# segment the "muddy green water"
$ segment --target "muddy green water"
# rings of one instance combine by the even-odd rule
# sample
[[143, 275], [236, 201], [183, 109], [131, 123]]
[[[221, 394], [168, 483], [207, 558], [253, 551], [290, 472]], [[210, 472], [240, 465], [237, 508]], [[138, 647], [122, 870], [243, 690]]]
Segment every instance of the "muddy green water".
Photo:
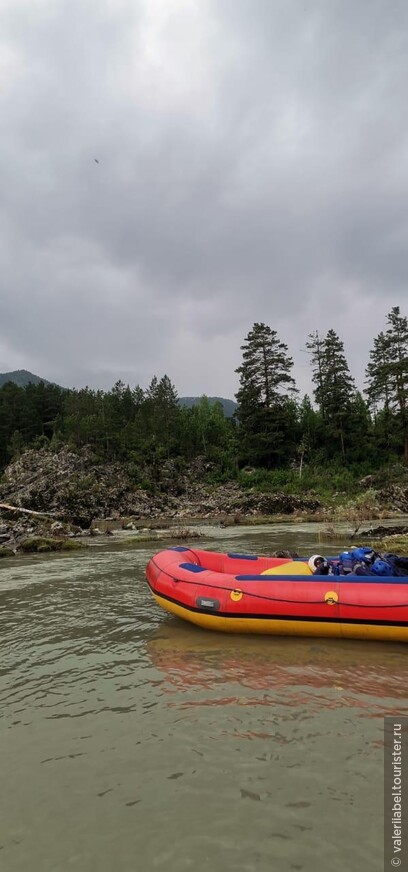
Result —
[[[359, 642], [221, 636], [190, 627], [166, 615], [152, 602], [144, 577], [145, 565], [158, 546], [146, 545], [122, 551], [113, 546], [93, 548], [81, 555], [7, 559], [0, 565], [0, 713], [1, 717], [0, 868], [5, 872], [127, 872], [164, 869], [168, 872], [262, 872], [294, 870], [356, 870], [370, 872], [382, 869], [383, 809], [383, 716], [407, 712], [408, 667], [405, 646]], [[307, 524], [297, 527], [233, 528], [215, 532], [216, 539], [201, 540], [200, 547], [266, 553], [282, 545], [306, 553], [339, 551], [323, 541], [316, 549], [316, 527]]]

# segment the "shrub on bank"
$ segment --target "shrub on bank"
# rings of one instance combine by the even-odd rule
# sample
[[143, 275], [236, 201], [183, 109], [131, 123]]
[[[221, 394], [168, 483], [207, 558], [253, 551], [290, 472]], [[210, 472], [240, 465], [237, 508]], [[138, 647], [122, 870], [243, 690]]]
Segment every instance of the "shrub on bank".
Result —
[[9, 547], [5, 546], [1, 546], [0, 549], [0, 558], [3, 558], [10, 557], [14, 556], [14, 550]]
[[308, 493], [314, 493], [322, 502], [333, 499], [338, 500], [345, 497], [353, 498], [367, 490], [367, 483], [364, 482], [364, 478], [367, 474], [367, 469], [364, 465], [356, 464], [349, 467], [321, 465], [317, 466], [310, 465], [303, 468], [301, 476], [298, 468], [290, 468], [270, 470], [255, 468], [245, 468], [239, 471], [237, 478], [240, 487], [262, 492], [281, 492], [290, 495], [304, 495]]
[[70, 539], [54, 539], [43, 537], [31, 537], [22, 541], [18, 546], [19, 550], [25, 553], [42, 553], [64, 551], [78, 550], [85, 547], [85, 543]]

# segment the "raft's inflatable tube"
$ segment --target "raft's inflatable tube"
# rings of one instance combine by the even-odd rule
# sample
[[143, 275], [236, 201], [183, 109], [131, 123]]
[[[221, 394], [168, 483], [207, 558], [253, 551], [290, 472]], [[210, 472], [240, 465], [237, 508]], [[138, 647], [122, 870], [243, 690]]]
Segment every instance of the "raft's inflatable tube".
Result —
[[[179, 546], [158, 552], [147, 564], [146, 575], [151, 591], [158, 604], [170, 613], [207, 629], [229, 632], [286, 635], [334, 637], [408, 642], [408, 578], [359, 576], [313, 576], [306, 574], [307, 560], [293, 561], [281, 558], [271, 558], [231, 553], [224, 554]], [[292, 574], [286, 574], [289, 562]]]

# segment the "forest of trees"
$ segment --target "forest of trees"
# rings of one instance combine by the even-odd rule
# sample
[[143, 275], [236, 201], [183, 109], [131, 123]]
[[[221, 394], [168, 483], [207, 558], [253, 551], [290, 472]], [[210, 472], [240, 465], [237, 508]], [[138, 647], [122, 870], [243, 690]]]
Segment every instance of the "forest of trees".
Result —
[[180, 407], [176, 389], [167, 375], [154, 379], [145, 391], [139, 385], [133, 389], [118, 381], [109, 393], [90, 389], [67, 390], [51, 384], [30, 384], [25, 388], [8, 381], [0, 390], [0, 470], [26, 447], [67, 445], [76, 450], [90, 446], [98, 463], [113, 458], [133, 465], [146, 464], [158, 469], [163, 459], [172, 458], [188, 462], [199, 456], [208, 457], [220, 477], [233, 477], [244, 467], [268, 470], [307, 466], [359, 468], [368, 472], [390, 462], [408, 460], [408, 320], [395, 306], [387, 316], [385, 328], [374, 341], [367, 366], [364, 394], [357, 390], [346, 360], [342, 341], [332, 328], [326, 335], [311, 333], [306, 344], [310, 357], [314, 390], [313, 400], [307, 396], [300, 398], [292, 375], [293, 363], [286, 345], [267, 324], [255, 323], [244, 340], [237, 396], [238, 409], [232, 419], [224, 417], [221, 402], [212, 405], [205, 396], [193, 409]]

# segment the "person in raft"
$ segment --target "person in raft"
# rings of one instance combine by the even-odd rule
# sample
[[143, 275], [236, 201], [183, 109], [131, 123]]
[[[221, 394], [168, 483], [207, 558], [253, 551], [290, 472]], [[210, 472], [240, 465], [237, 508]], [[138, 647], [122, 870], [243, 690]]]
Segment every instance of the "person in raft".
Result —
[[328, 560], [321, 555], [313, 555], [308, 561], [308, 565], [311, 570], [313, 575], [323, 575], [334, 574], [334, 569], [332, 564], [330, 564]]

